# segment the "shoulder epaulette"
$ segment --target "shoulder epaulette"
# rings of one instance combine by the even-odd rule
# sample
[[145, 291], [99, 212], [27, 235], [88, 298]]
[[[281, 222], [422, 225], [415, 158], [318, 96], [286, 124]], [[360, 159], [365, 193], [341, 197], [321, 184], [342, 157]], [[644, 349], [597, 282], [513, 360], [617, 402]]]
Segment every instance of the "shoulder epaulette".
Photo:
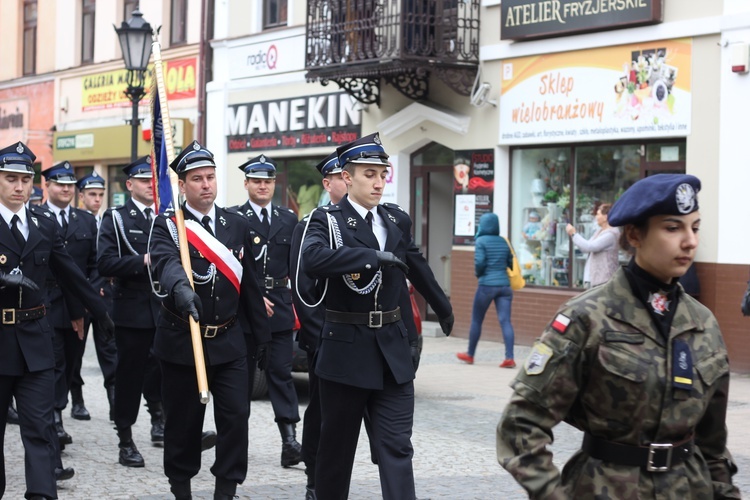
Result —
[[406, 212], [400, 205], [393, 203], [387, 202], [382, 204], [385, 208], [398, 210], [402, 212], [407, 213]]
[[38, 215], [42, 215], [48, 218], [52, 218], [53, 216], [52, 212], [49, 210], [39, 206], [35, 205], [29, 205], [29, 210], [33, 213]]

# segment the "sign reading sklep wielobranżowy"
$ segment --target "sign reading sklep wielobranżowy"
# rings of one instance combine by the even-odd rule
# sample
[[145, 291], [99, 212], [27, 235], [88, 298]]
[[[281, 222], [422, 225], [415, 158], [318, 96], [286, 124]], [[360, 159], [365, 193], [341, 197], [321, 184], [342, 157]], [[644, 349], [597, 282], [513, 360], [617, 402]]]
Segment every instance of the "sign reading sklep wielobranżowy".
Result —
[[691, 104], [691, 39], [678, 39], [512, 59], [503, 62], [500, 113], [500, 144], [532, 144], [597, 141], [601, 140], [687, 136], [690, 132]]

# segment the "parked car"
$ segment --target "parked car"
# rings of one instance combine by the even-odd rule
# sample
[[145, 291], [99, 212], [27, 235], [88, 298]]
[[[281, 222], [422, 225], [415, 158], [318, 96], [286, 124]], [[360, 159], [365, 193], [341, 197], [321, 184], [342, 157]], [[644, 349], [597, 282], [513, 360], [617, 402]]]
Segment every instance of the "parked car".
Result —
[[[293, 346], [294, 350], [292, 364], [292, 371], [299, 373], [307, 373], [309, 368], [307, 352], [300, 348], [295, 339]], [[414, 295], [414, 286], [407, 280], [411, 301], [412, 313], [418, 336], [418, 347], [421, 355], [423, 342], [422, 333], [422, 325], [421, 318]], [[267, 380], [264, 372], [256, 367], [256, 371], [253, 384], [252, 397], [253, 400], [260, 399], [267, 395]], [[295, 324], [298, 328], [299, 323], [295, 319]]]

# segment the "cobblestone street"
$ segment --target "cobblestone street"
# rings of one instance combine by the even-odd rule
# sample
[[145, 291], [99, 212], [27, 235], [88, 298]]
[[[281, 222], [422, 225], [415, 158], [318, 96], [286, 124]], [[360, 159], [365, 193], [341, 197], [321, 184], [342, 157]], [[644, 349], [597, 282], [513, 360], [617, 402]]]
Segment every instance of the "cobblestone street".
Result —
[[[510, 391], [507, 385], [516, 371], [497, 368], [503, 353], [502, 344], [481, 341], [474, 366], [459, 364], [454, 353], [466, 349], [464, 338], [425, 338], [423, 355], [416, 383], [416, 409], [413, 442], [415, 450], [414, 465], [418, 498], [449, 499], [527, 498], [523, 491], [497, 463], [495, 456], [495, 428]], [[100, 372], [90, 342], [84, 359], [85, 399], [93, 420], [80, 422], [70, 419], [68, 408], [64, 415], [64, 425], [75, 441], [63, 453], [63, 465], [76, 468], [74, 479], [58, 483], [60, 499], [171, 499], [168, 484], [162, 470], [162, 449], [151, 446], [149, 436], [149, 416], [143, 407], [133, 433], [134, 439], [146, 462], [144, 469], [131, 469], [118, 465], [117, 437], [107, 417], [108, 410]], [[238, 489], [239, 498], [284, 500], [304, 498], [305, 478], [303, 465], [287, 469], [280, 468], [280, 440], [269, 400], [254, 401], [250, 423], [249, 469], [247, 480]], [[741, 470], [734, 480], [746, 494], [750, 489], [750, 432], [747, 427], [750, 416], [750, 377], [733, 375], [728, 423], [730, 431], [728, 443]], [[377, 467], [370, 462], [366, 434], [362, 432], [354, 469], [350, 498], [355, 499], [380, 498]], [[7, 426], [5, 456], [7, 480], [6, 499], [21, 499], [24, 493], [23, 454], [17, 426]], [[556, 430], [554, 448], [556, 462], [559, 466], [579, 447], [581, 433], [562, 423]], [[203, 454], [203, 469], [193, 480], [194, 499], [212, 498], [213, 478], [209, 470], [213, 459], [213, 450]], [[305, 375], [295, 375], [301, 406], [307, 405], [307, 380]], [[213, 429], [212, 408], [209, 404], [205, 429]], [[523, 360], [529, 348], [516, 347], [516, 359]]]

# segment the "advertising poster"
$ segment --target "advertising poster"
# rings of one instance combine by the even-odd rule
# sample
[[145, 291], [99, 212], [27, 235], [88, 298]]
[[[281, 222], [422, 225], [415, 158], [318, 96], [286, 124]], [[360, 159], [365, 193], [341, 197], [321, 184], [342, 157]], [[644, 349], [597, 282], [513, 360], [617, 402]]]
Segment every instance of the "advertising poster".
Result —
[[513, 145], [618, 140], [687, 136], [690, 132], [691, 116], [691, 65], [692, 39], [678, 39], [512, 59], [503, 62], [502, 73], [500, 144]]
[[473, 245], [479, 219], [485, 213], [492, 212], [493, 208], [494, 176], [494, 150], [489, 149], [485, 150], [474, 150], [456, 151], [454, 159], [454, 193], [455, 201], [454, 232], [453, 245]]

